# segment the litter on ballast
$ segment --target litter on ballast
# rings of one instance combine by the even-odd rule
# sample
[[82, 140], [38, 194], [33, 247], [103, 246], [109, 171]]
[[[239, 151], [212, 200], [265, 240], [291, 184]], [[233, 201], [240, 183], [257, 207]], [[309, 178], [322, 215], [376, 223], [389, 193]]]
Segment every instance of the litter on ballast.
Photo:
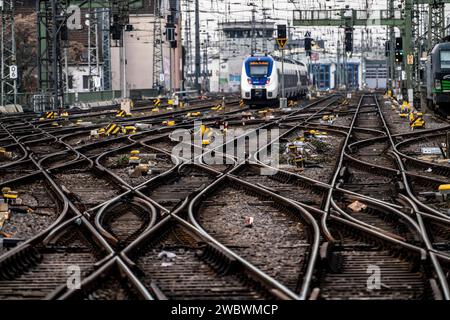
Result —
[[360, 212], [368, 207], [364, 203], [357, 201], [356, 201], [347, 206], [349, 209], [356, 213], [356, 212]]
[[247, 217], [244, 217], [244, 223], [245, 227], [250, 228], [252, 228], [254, 222], [254, 218], [249, 216], [245, 216]]
[[174, 259], [176, 258], [176, 254], [171, 252], [165, 251], [163, 251], [158, 254], [158, 258], [161, 259], [167, 258], [168, 259]]

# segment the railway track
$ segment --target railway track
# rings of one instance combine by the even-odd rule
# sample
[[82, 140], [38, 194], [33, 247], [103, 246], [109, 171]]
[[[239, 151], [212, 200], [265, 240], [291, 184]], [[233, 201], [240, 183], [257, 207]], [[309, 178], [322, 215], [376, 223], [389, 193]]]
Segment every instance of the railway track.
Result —
[[96, 264], [112, 252], [102, 245], [102, 241], [96, 232], [80, 217], [75, 217], [56, 228], [46, 239], [24, 246], [19, 249], [8, 253], [0, 258], [1, 269], [0, 274], [0, 296], [2, 300], [11, 299], [43, 299], [48, 298], [60, 290], [64, 290], [69, 283], [68, 274], [80, 271], [81, 276], [85, 277], [96, 269]]
[[261, 283], [262, 281], [257, 275], [253, 274], [232, 256], [223, 252], [211, 243], [206, 243], [196, 231], [175, 221], [165, 219], [157, 227], [138, 242], [129, 247], [124, 253], [126, 258], [131, 260], [132, 267], [139, 275], [139, 279], [156, 299], [191, 300], [205, 299], [212, 300], [258, 300], [278, 298], [282, 295], [276, 295]]
[[[106, 153], [97, 160], [97, 163], [111, 172], [116, 175], [125, 182], [132, 187], [137, 187], [143, 184], [149, 180], [173, 168], [176, 164], [176, 162], [170, 155], [153, 148], [138, 144], [124, 147]], [[145, 166], [145, 167], [141, 173], [139, 165]], [[135, 158], [138, 160], [133, 160]]]
[[300, 178], [300, 177], [279, 171], [273, 175], [265, 175], [262, 167], [255, 165], [247, 165], [242, 166], [232, 173], [241, 179], [253, 185], [259, 186], [283, 197], [294, 200], [303, 204], [306, 205], [320, 208], [325, 195], [326, 187], [315, 182]]
[[[442, 141], [445, 125], [439, 122], [423, 134], [396, 129], [399, 125], [373, 95], [363, 95], [358, 104], [331, 96], [288, 112], [280, 109], [269, 118], [266, 111], [253, 113], [255, 119], [242, 121], [241, 108], [231, 104], [227, 113], [211, 110], [211, 101], [186, 109], [176, 110], [171, 116], [177, 124], [172, 127], [164, 126], [168, 113], [137, 109], [132, 118], [113, 119], [123, 124], [141, 122], [151, 124], [152, 128], [131, 136], [96, 139], [91, 137], [91, 130], [111, 121], [112, 111], [93, 114], [81, 112], [69, 120], [92, 120], [93, 125], [85, 127], [71, 125], [66, 121], [0, 120], [0, 146], [13, 152], [13, 157], [0, 161], [0, 185], [18, 191], [24, 205], [32, 209], [32, 213], [14, 215], [1, 231], [13, 235], [9, 240], [3, 235], [0, 250], [0, 299], [136, 300], [165, 299], [197, 300], [202, 299], [257, 300], [288, 299], [378, 299], [400, 300], [449, 299], [448, 283], [450, 271], [450, 222], [447, 204], [425, 194], [443, 184], [449, 176], [446, 164], [434, 164], [430, 173], [427, 167], [431, 162], [418, 159], [417, 148]], [[271, 169], [264, 155], [272, 157], [272, 141], [260, 142], [258, 136], [262, 129], [280, 129], [282, 151], [291, 142], [313, 130], [327, 133], [330, 148], [321, 153], [336, 155], [298, 172], [282, 166], [267, 176], [262, 173]], [[231, 129], [249, 129], [251, 133], [226, 143], [244, 147], [244, 153], [220, 154], [220, 147], [204, 145], [197, 150], [191, 147], [194, 158], [172, 157], [173, 148], [180, 143], [172, 139], [174, 130], [181, 128], [192, 129], [194, 120], [203, 119], [208, 128], [217, 128], [217, 120], [227, 120]], [[152, 163], [152, 169], [145, 175], [132, 176], [130, 159], [138, 150], [141, 163]], [[74, 290], [68, 284], [67, 270], [76, 266], [81, 272], [81, 290]], [[213, 164], [207, 161], [212, 154], [230, 160], [228, 164]], [[201, 116], [187, 117], [185, 113], [199, 109]], [[324, 116], [338, 116], [333, 123], [324, 121]], [[380, 281], [372, 277], [380, 271]], [[256, 142], [256, 151], [249, 147]]]
[[217, 173], [214, 172], [196, 165], [183, 165], [154, 179], [141, 189], [139, 191], [143, 194], [151, 199], [167, 210], [171, 211], [183, 203], [185, 199], [206, 187], [213, 182]]
[[54, 180], [61, 188], [70, 201], [75, 205], [80, 212], [85, 212], [91, 209], [91, 210], [122, 194], [125, 190], [111, 178], [94, 168], [86, 168], [88, 164], [84, 161], [80, 161], [77, 163], [60, 167], [51, 171], [51, 174]]
[[10, 210], [9, 218], [2, 225], [1, 229], [3, 238], [9, 241], [18, 241], [20, 242], [31, 239], [49, 228], [55, 223], [63, 218], [63, 205], [62, 201], [58, 195], [46, 181], [44, 176], [40, 172], [10, 181], [9, 182], [0, 184], [0, 189], [5, 195], [4, 188], [17, 193], [17, 199], [9, 201], [8, 209]]
[[438, 299], [442, 298], [436, 279], [433, 279], [433, 271], [426, 259], [425, 251], [417, 247], [394, 241], [382, 235], [334, 216], [329, 223], [329, 228], [335, 239], [334, 244], [327, 243], [322, 247], [321, 256], [323, 262], [321, 271], [317, 276], [317, 288], [313, 298], [330, 300], [339, 299], [350, 300], [354, 299], [397, 300], [415, 300]]
[[[197, 223], [212, 237], [293, 291], [299, 293], [302, 287], [304, 278], [313, 256], [315, 242], [319, 238], [314, 227], [315, 223], [311, 216], [305, 211], [264, 192], [263, 189], [253, 189], [248, 185], [231, 178], [220, 180], [201, 195], [195, 205], [190, 207], [190, 219]], [[255, 219], [253, 224], [249, 219]], [[277, 242], [271, 241], [277, 238]]]

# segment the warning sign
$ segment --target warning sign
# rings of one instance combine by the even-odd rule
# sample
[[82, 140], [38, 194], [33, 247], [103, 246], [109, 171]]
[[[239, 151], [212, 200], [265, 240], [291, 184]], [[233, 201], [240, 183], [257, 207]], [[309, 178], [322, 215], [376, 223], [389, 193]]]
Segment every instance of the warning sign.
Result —
[[277, 43], [280, 49], [284, 49], [288, 41], [287, 38], [277, 38]]

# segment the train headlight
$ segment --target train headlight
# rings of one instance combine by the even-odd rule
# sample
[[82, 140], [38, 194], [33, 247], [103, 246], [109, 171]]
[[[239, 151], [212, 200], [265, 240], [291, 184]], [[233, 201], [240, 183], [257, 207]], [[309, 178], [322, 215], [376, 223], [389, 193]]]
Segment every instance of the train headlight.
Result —
[[249, 85], [250, 84], [251, 85], [252, 84], [252, 80], [249, 78], [247, 80]]
[[271, 81], [271, 80], [269, 77], [266, 81], [266, 85], [269, 85]]
[[437, 90], [441, 90], [441, 81], [437, 79], [435, 81], [435, 89]]

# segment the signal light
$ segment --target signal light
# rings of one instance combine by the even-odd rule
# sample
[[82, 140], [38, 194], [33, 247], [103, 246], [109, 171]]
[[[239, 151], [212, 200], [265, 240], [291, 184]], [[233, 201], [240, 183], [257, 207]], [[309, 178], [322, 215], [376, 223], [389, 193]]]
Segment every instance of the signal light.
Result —
[[346, 27], [345, 30], [345, 51], [348, 52], [352, 52], [353, 50], [353, 27]]
[[395, 54], [396, 63], [397, 62], [402, 62], [403, 60], [403, 52], [401, 51], [397, 51]]
[[112, 35], [112, 39], [115, 40], [120, 40], [122, 36], [122, 26], [118, 23], [113, 23], [113, 24], [110, 29], [110, 31]]
[[277, 28], [277, 38], [282, 39], [286, 39], [287, 37], [287, 30], [286, 32], [287, 28], [286, 25], [278, 25]]
[[305, 51], [311, 51], [312, 47], [312, 38], [306, 38], [304, 39], [305, 47]]
[[395, 50], [403, 50], [403, 44], [402, 37], [396, 37], [396, 41]]

